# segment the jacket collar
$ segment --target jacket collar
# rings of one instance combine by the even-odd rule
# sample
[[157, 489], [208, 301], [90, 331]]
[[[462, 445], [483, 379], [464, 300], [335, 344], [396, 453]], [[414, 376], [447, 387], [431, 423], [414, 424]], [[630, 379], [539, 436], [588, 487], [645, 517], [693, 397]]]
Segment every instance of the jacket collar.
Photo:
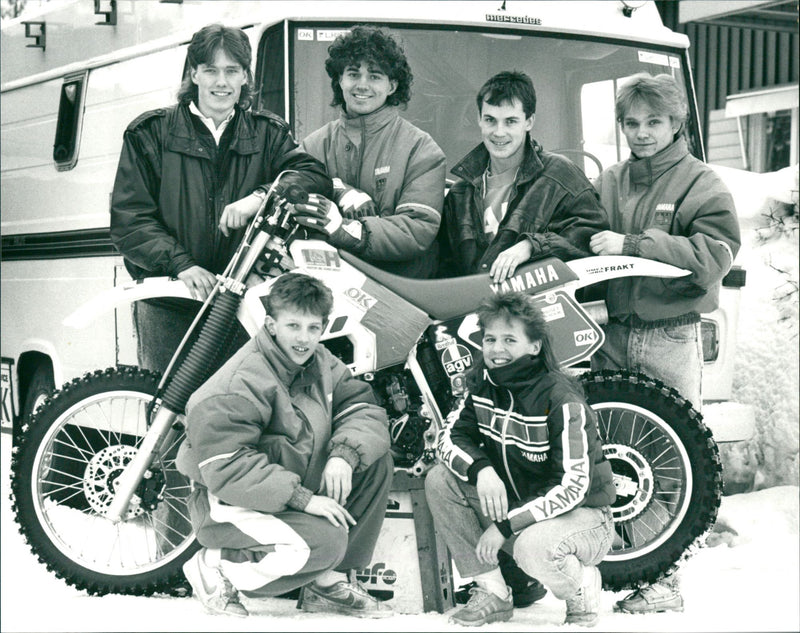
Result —
[[[168, 150], [195, 156], [207, 157], [207, 150], [192, 120], [194, 116], [190, 111], [187, 104], [180, 104], [174, 107], [169, 123], [168, 134], [166, 145]], [[234, 116], [229, 125], [232, 135], [229, 149], [240, 154], [253, 154], [259, 151], [256, 132], [252, 117], [243, 116], [243, 112], [237, 104]]]
[[543, 370], [543, 363], [541, 357], [527, 354], [506, 365], [492, 369], [485, 369], [486, 377], [488, 381], [495, 385], [501, 386], [513, 390], [523, 386], [531, 384], [540, 374]]
[[340, 120], [346, 131], [360, 134], [365, 131], [368, 134], [373, 134], [388, 125], [399, 117], [398, 107], [394, 106], [385, 105], [373, 112], [365, 115], [349, 115], [342, 106], [340, 113]]
[[643, 185], [648, 187], [664, 173], [681, 160], [689, 153], [686, 139], [682, 136], [652, 157], [638, 158], [632, 154], [629, 160], [630, 178], [632, 184]]
[[[451, 173], [476, 185], [489, 165], [490, 155], [484, 144], [480, 143], [455, 166], [451, 169]], [[536, 178], [544, 168], [541, 158], [542, 147], [534, 140], [529, 137], [525, 147], [525, 154], [517, 178], [517, 183], [524, 183]]]
[[255, 338], [258, 349], [264, 356], [280, 381], [287, 387], [297, 384], [297, 386], [303, 386], [314, 383], [319, 376], [319, 362], [317, 358], [320, 352], [319, 348], [304, 365], [299, 365], [289, 358], [277, 344], [272, 336], [267, 332], [266, 327], [262, 327], [257, 333]]
[[474, 373], [470, 387], [477, 387], [484, 383], [488, 383], [496, 387], [500, 386], [513, 391], [532, 384], [538, 380], [544, 373], [544, 365], [540, 356], [525, 355], [500, 368], [488, 369], [483, 362], [479, 371]]

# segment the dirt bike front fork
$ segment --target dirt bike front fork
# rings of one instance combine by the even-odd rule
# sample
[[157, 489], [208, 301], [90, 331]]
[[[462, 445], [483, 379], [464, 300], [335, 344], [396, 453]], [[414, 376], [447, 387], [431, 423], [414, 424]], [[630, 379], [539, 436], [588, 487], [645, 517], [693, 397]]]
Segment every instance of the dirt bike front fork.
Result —
[[114, 482], [114, 498], [107, 511], [106, 518], [115, 523], [122, 521], [128, 516], [128, 509], [131, 504], [139, 505], [141, 501], [136, 492], [142, 480], [146, 475], [161, 447], [169, 447], [174, 439], [174, 434], [178, 433], [177, 420], [180, 415], [161, 405], [154, 415], [150, 426], [137, 450], [136, 454]]

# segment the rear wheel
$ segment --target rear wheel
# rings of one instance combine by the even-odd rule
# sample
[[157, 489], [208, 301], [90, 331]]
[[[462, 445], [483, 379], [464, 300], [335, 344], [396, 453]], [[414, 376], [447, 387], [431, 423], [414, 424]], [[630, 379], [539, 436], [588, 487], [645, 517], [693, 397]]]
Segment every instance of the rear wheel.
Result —
[[684, 553], [714, 525], [721, 499], [722, 489], [722, 469], [718, 449], [700, 414], [675, 390], [643, 374], [609, 370], [583, 375], [582, 380], [587, 398], [596, 413], [604, 452], [612, 467], [617, 497], [612, 509], [617, 534], [611, 551], [600, 566], [605, 586], [613, 590], [631, 588], [642, 582], [652, 583], [682, 557]]
[[148, 476], [136, 491], [143, 503], [132, 505], [124, 519], [116, 524], [105, 517], [114, 495], [117, 478], [136, 453], [148, 427], [150, 404], [158, 383], [158, 375], [130, 367], [102, 370], [72, 381], [46, 401], [35, 414], [12, 461], [12, 489], [16, 519], [33, 552], [52, 571], [72, 585], [94, 594], [116, 593], [146, 595], [159, 591], [170, 591], [184, 583], [181, 566], [197, 549], [188, 512], [189, 481], [175, 468], [175, 457], [182, 434], [155, 459]]

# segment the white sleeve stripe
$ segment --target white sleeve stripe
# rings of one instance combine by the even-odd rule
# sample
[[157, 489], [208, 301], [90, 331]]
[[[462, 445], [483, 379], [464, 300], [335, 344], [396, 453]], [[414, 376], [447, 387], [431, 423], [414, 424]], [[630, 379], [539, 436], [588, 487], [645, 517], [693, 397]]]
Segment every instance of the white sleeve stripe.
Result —
[[358, 403], [354, 404], [340, 412], [337, 415], [333, 417], [333, 421], [337, 421], [344, 416], [349, 414], [358, 409], [366, 407], [367, 403]]
[[397, 206], [395, 210], [399, 210], [406, 207], [413, 208], [417, 208], [429, 211], [436, 216], [440, 217], [441, 213], [434, 208], [424, 204], [418, 203], [404, 203]]
[[215, 461], [225, 459], [229, 459], [239, 451], [235, 451], [230, 453], [225, 454], [221, 454], [213, 456], [204, 460], [198, 464], [198, 468], [202, 469], [205, 466]]
[[[508, 513], [513, 529], [523, 521], [522, 516], [529, 513], [534, 519], [526, 523], [548, 519], [565, 513], [580, 505], [585, 498], [590, 486], [588, 445], [586, 429], [586, 412], [584, 407], [579, 405], [576, 413], [581, 423], [574, 429], [570, 423], [571, 419], [570, 403], [562, 406], [563, 430], [561, 435], [563, 456], [563, 474], [560, 483], [541, 496]], [[518, 517], [522, 521], [514, 521]]]
[[473, 457], [450, 440], [451, 426], [447, 426], [441, 431], [437, 447], [438, 455], [440, 459], [448, 468], [452, 472], [460, 479], [464, 481], [468, 481], [468, 477], [467, 473], [469, 468], [474, 462]]
[[729, 271], [733, 264], [734, 258], [732, 251], [730, 247], [725, 241], [717, 240], [719, 244], [721, 244], [727, 252], [729, 257], [730, 262], [726, 270], [726, 274]]

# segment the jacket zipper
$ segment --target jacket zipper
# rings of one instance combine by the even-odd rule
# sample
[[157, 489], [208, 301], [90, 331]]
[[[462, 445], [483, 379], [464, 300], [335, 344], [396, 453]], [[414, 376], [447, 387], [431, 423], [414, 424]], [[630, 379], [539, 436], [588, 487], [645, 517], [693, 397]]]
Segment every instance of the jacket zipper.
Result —
[[509, 482], [518, 500], [522, 499], [514, 483], [510, 470], [508, 462], [505, 439], [506, 437], [507, 427], [510, 420], [510, 416], [513, 409], [514, 403], [513, 394], [509, 391], [508, 391], [510, 399], [510, 405], [505, 417], [501, 437], [501, 448], [504, 465]]
[[365, 155], [366, 135], [366, 124], [363, 117], [359, 120], [360, 126], [360, 130], [361, 142], [359, 150], [357, 173], [357, 180], [356, 180], [358, 188], [364, 190], [361, 179], [362, 175], [362, 169]]

